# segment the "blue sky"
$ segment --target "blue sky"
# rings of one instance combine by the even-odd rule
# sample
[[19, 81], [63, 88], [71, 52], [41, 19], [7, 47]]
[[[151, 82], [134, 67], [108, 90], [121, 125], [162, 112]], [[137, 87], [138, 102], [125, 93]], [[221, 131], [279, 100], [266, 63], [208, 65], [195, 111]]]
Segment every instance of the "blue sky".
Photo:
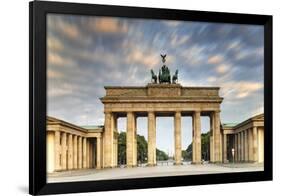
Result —
[[[255, 25], [245, 25], [164, 20], [137, 19], [47, 14], [47, 111], [48, 115], [79, 125], [98, 125], [104, 123], [103, 104], [98, 99], [106, 94], [103, 86], [144, 86], [150, 82], [150, 69], [158, 70], [162, 66], [160, 53], [167, 53], [166, 64], [172, 72], [179, 69], [179, 83], [183, 86], [221, 86], [220, 94], [224, 99], [221, 108], [221, 123], [240, 122], [252, 116], [263, 112], [263, 26]], [[157, 147], [170, 153], [174, 154], [173, 123], [173, 118], [163, 118], [157, 118]], [[191, 141], [191, 118], [185, 117], [182, 120], [182, 148], [185, 149]], [[147, 118], [138, 118], [137, 133], [147, 137]], [[209, 118], [202, 117], [202, 133], [209, 130]], [[118, 130], [125, 130], [126, 119], [118, 119]]]

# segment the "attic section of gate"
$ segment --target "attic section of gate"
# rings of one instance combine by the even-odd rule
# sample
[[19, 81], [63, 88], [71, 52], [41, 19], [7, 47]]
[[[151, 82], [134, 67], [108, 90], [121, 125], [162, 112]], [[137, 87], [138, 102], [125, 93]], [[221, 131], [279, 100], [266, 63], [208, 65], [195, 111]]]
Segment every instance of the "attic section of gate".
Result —
[[166, 55], [161, 55], [163, 64], [157, 77], [151, 69], [152, 82], [143, 87], [137, 86], [105, 86], [106, 95], [100, 99], [104, 106], [105, 119], [104, 130], [104, 168], [116, 167], [116, 153], [114, 153], [114, 134], [117, 130], [117, 117], [127, 117], [127, 127], [126, 152], [127, 166], [132, 167], [137, 165], [137, 153], [136, 130], [137, 122], [136, 118], [146, 116], [148, 120], [148, 165], [152, 166], [156, 165], [156, 116], [174, 116], [175, 164], [180, 165], [182, 160], [181, 155], [182, 144], [181, 146], [181, 116], [192, 116], [192, 163], [197, 164], [201, 164], [201, 116], [209, 116], [211, 132], [210, 141], [210, 161], [214, 163], [219, 163], [223, 161], [223, 147], [220, 114], [220, 106], [223, 100], [219, 95], [219, 87], [185, 87], [178, 83], [178, 73], [177, 69], [171, 81], [170, 71], [168, 67], [164, 64], [166, 60]]

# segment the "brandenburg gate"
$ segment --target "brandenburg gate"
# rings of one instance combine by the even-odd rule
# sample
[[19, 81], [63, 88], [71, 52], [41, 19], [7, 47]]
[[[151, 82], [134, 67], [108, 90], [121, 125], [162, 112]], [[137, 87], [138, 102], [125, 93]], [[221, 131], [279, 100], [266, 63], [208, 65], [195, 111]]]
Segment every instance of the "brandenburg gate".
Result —
[[[106, 95], [100, 99], [104, 105], [105, 120], [104, 125], [104, 153], [103, 160], [105, 168], [116, 167], [118, 154], [117, 147], [117, 139], [114, 134], [117, 130], [117, 117], [127, 117], [126, 158], [128, 167], [132, 167], [137, 165], [137, 135], [136, 131], [137, 121], [137, 117], [147, 117], [148, 121], [148, 165], [152, 166], [156, 165], [156, 117], [167, 116], [174, 116], [174, 122], [175, 164], [180, 165], [182, 160], [181, 154], [182, 152], [181, 116], [192, 116], [192, 163], [197, 164], [201, 164], [201, 116], [209, 116], [211, 133], [210, 138], [210, 161], [214, 163], [222, 162], [223, 153], [222, 152], [223, 147], [220, 117], [220, 105], [224, 99], [219, 96], [219, 87], [185, 87], [177, 83], [177, 78], [178, 70], [171, 79], [168, 67], [164, 64], [160, 70], [159, 71], [159, 76], [157, 77], [152, 70], [152, 82], [142, 87], [130, 86], [126, 87], [122, 86], [105, 86]], [[161, 55], [163, 63], [165, 63], [165, 59], [166, 55]]]

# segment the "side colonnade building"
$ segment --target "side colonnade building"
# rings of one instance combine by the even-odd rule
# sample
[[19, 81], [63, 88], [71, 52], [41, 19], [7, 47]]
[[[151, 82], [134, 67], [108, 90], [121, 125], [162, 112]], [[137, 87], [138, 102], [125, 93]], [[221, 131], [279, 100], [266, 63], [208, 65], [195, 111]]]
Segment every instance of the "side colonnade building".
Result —
[[[47, 172], [50, 173], [60, 171], [80, 169], [87, 169], [94, 168], [98, 169], [102, 168], [103, 164], [103, 126], [90, 126], [82, 127], [51, 117], [47, 117]], [[117, 151], [117, 140], [118, 136], [115, 136], [116, 140], [115, 143], [116, 153]]]
[[259, 114], [242, 122], [238, 124], [222, 124], [223, 134], [223, 156], [224, 162], [230, 162], [228, 161], [239, 162], [247, 162], [264, 163], [264, 114]]

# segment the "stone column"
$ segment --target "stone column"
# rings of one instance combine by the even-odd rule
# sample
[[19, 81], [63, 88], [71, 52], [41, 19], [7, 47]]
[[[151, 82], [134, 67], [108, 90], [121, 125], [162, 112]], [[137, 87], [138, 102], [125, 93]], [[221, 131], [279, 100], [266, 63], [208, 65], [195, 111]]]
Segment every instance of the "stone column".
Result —
[[249, 152], [249, 161], [253, 161], [253, 139], [252, 135], [253, 137], [252, 131], [253, 133], [252, 129], [248, 129], [248, 136], [249, 150], [248, 148]]
[[238, 136], [238, 160], [240, 163], [241, 159], [241, 134], [239, 131]]
[[83, 137], [79, 136], [78, 141], [78, 168], [81, 169], [82, 169], [82, 138]]
[[60, 137], [60, 133], [59, 131], [55, 131], [55, 171], [57, 171], [61, 170], [60, 159], [61, 152]]
[[227, 163], [228, 162], [227, 157], [227, 134], [223, 134], [223, 159], [224, 163]]
[[67, 157], [66, 158], [67, 154], [67, 136], [65, 132], [63, 132], [62, 135], [62, 153], [61, 160], [62, 170], [66, 170], [67, 168], [67, 161], [66, 163]]
[[118, 138], [117, 123], [117, 117], [114, 115], [112, 115], [112, 120], [110, 121], [112, 121], [113, 137], [113, 148], [112, 161], [113, 163], [112, 162], [112, 167], [116, 167], [117, 166], [118, 152]]
[[214, 150], [214, 121], [213, 114], [212, 114], [209, 116], [210, 120], [210, 161], [211, 163], [215, 162], [214, 159], [215, 161]]
[[83, 157], [82, 155], [83, 162], [82, 160], [83, 164], [83, 168], [87, 168], [87, 138], [83, 138], [82, 142], [83, 148]]
[[73, 141], [72, 134], [69, 134], [68, 137], [68, 169], [71, 170], [73, 169]]
[[156, 122], [155, 113], [153, 112], [148, 112], [148, 164], [149, 166], [153, 166], [156, 165]]
[[215, 111], [213, 115], [214, 121], [213, 120], [214, 126], [213, 124], [214, 130], [214, 150], [215, 162], [222, 162], [222, 139], [220, 127], [220, 116], [219, 111]]
[[235, 151], [234, 152], [234, 159], [236, 163], [238, 160], [238, 136], [236, 133], [234, 136], [234, 145], [235, 143], [234, 148]]
[[244, 154], [245, 155], [244, 153], [245, 149], [244, 142], [244, 131], [242, 131], [241, 134], [241, 161], [243, 161], [244, 163], [245, 158]]
[[92, 168], [96, 168], [97, 164], [96, 166], [97, 160], [96, 162], [97, 158], [97, 154], [96, 156], [97, 152], [97, 141], [95, 140], [96, 141], [92, 141]]
[[101, 169], [101, 138], [99, 137], [97, 137], [96, 150], [96, 169]]
[[[134, 137], [134, 153], [133, 151], [134, 155], [134, 160], [133, 158], [134, 162], [133, 164], [136, 166], [137, 166], [137, 118], [135, 115], [134, 124], [135, 125], [134, 132], [135, 130]], [[117, 148], [117, 145], [116, 146]]]
[[113, 121], [112, 123], [113, 118], [113, 114], [110, 112], [105, 112], [105, 117], [104, 134], [104, 146], [103, 144], [104, 152], [104, 166], [105, 168], [109, 168], [113, 167], [113, 136], [114, 138]]
[[253, 160], [254, 162], [258, 162], [258, 138], [257, 127], [253, 127]]
[[180, 112], [176, 112], [174, 118], [174, 132], [175, 136], [174, 134], [175, 140], [175, 163], [176, 165], [180, 165], [182, 163], [181, 146], [181, 114]]
[[119, 133], [117, 133], [116, 146], [116, 151], [115, 149], [116, 153], [115, 160], [116, 165], [114, 166], [118, 166], [118, 141]]
[[245, 136], [245, 143], [244, 141], [245, 145], [244, 143], [245, 147], [244, 146], [245, 150], [245, 152], [244, 150], [245, 156], [245, 161], [248, 162], [249, 160], [249, 153], [247, 152], [249, 152], [248, 137], [248, 130], [245, 130], [245, 134], [244, 132]]
[[87, 139], [86, 144], [87, 149], [86, 150], [86, 168], [90, 168], [90, 144], [89, 139]]
[[93, 149], [92, 143], [93, 142], [89, 141], [89, 168], [92, 168], [93, 166], [93, 161], [92, 163], [93, 157], [93, 153], [92, 149]]
[[192, 151], [192, 163], [196, 164], [200, 164], [201, 162], [201, 120], [200, 113], [199, 111], [195, 111], [193, 114], [192, 123], [193, 121], [193, 134]]
[[129, 167], [136, 166], [136, 161], [135, 159], [137, 158], [134, 152], [135, 152], [135, 146], [136, 148], [135, 141], [135, 137], [136, 139], [135, 132], [135, 116], [133, 112], [128, 112], [127, 115], [127, 132], [126, 137], [126, 152], [127, 166]]
[[73, 163], [73, 168], [76, 169], [78, 168], [78, 163], [77, 158], [78, 160], [78, 156], [77, 147], [78, 149], [77, 142], [77, 135], [74, 135], [73, 138], [73, 160], [74, 158]]

